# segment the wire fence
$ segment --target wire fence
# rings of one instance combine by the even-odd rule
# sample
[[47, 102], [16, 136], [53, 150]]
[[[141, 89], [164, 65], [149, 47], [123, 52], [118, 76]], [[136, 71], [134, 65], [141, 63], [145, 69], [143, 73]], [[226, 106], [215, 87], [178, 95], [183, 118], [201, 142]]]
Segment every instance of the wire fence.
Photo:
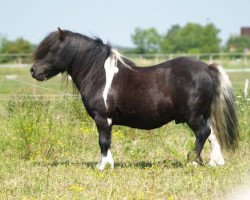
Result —
[[0, 101], [9, 101], [15, 99], [13, 98], [20, 99], [24, 99], [26, 101], [40, 101], [38, 100], [45, 101], [53, 101], [70, 100], [79, 100], [81, 99], [80, 95], [73, 95], [75, 94], [67, 95], [41, 95], [23, 94], [0, 94]]
[[[202, 53], [190, 54], [180, 53], [178, 54], [125, 54], [125, 56], [131, 59], [136, 62], [138, 62], [143, 65], [152, 64], [156, 64], [166, 60], [169, 60], [177, 57], [184, 56], [192, 57], [203, 60], [209, 63], [218, 62], [219, 64], [223, 64], [228, 65], [228, 63], [236, 64], [237, 66], [239, 65], [242, 67], [249, 67], [250, 65], [250, 54], [248, 53]], [[15, 66], [24, 67], [28, 65], [27, 63], [31, 63], [32, 61], [32, 54], [30, 53], [20, 53], [16, 54], [0, 54], [0, 67], [11, 67]]]
[[[52, 92], [56, 94], [21, 94], [17, 93], [5, 94], [0, 94], [0, 101], [8, 101], [14, 98], [21, 98], [32, 97], [32, 99], [36, 100], [43, 99], [41, 100], [46, 100], [55, 101], [65, 99], [80, 99], [80, 94], [66, 93], [68, 92], [58, 91], [58, 90], [42, 86], [32, 83], [27, 82], [22, 80], [18, 80], [16, 75], [5, 75], [7, 76], [0, 75], [0, 78], [5, 79], [11, 82], [12, 81], [19, 83], [22, 87], [29, 87], [43, 89], [41, 90]], [[248, 83], [248, 79], [241, 79], [243, 80], [233, 81], [233, 85], [238, 85], [238, 87], [234, 87], [234, 89], [240, 90], [244, 91], [245, 97], [246, 99], [248, 92], [249, 88]], [[242, 72], [242, 70], [229, 70], [232, 72]], [[247, 71], [250, 72], [250, 69]]]
[[[250, 55], [245, 53], [211, 53], [209, 54], [129, 54], [125, 55], [125, 56], [142, 65], [150, 65], [159, 63], [163, 61], [175, 58], [181, 56], [185, 56], [194, 57], [198, 59], [201, 59], [209, 63], [217, 62], [225, 67], [226, 65], [226, 71], [230, 73], [240, 72], [241, 73], [250, 72]], [[79, 95], [75, 95], [70, 93], [57, 90], [52, 88], [39, 85], [22, 80], [16, 75], [2, 75], [0, 70], [0, 80], [3, 79], [7, 80], [11, 82], [15, 82], [25, 87], [29, 87], [38, 88], [42, 90], [50, 92], [56, 95], [44, 94], [38, 94], [28, 95], [34, 99], [40, 99], [54, 101], [64, 99], [80, 99]], [[29, 67], [31, 62], [32, 54], [22, 53], [20, 54], [0, 54], [0, 69], [9, 68], [16, 68]], [[250, 77], [244, 78], [238, 78], [233, 81], [234, 89], [245, 91], [248, 93], [248, 88], [245, 87], [245, 81], [250, 78]], [[0, 101], [7, 101], [15, 97], [22, 98], [28, 96], [25, 94], [0, 94]]]

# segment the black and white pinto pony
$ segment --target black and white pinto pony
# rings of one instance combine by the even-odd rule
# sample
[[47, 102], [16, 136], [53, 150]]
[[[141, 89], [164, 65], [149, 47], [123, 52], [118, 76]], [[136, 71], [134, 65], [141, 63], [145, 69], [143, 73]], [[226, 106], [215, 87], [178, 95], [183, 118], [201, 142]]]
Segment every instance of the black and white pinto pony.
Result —
[[236, 109], [230, 81], [222, 67], [215, 64], [209, 65], [199, 60], [186, 57], [179, 57], [151, 67], [139, 67], [129, 60], [121, 55], [108, 44], [104, 44], [100, 38], [92, 38], [76, 33], [58, 28], [58, 31], [53, 32], [46, 37], [39, 45], [34, 54], [34, 63], [30, 70], [32, 77], [40, 81], [46, 80], [60, 73], [66, 72], [71, 76], [74, 83], [81, 94], [82, 100], [88, 113], [95, 122], [99, 135], [99, 143], [101, 150], [101, 158], [97, 167], [102, 171], [108, 163], [114, 168], [114, 162], [111, 153], [111, 130], [113, 125], [122, 125], [140, 129], [152, 129], [157, 128], [173, 120], [177, 123], [186, 123], [193, 131], [196, 137], [194, 150], [190, 152], [188, 156], [190, 161], [194, 164], [204, 164], [200, 155], [207, 137], [211, 144], [211, 157], [209, 162], [210, 166], [224, 165], [224, 159], [221, 151], [221, 147], [232, 148], [236, 146], [238, 137]]

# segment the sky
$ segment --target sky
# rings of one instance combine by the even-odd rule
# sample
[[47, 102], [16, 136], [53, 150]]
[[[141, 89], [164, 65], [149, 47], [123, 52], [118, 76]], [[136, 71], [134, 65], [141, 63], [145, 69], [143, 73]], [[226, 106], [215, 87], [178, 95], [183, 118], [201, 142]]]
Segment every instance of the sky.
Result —
[[38, 1], [34, 0], [0, 0], [0, 35], [3, 35], [12, 40], [18, 37], [22, 37], [30, 41], [35, 44], [39, 43], [48, 33], [55, 31], [58, 27], [91, 36], [98, 36], [105, 42], [109, 41], [113, 45], [129, 47], [133, 46], [131, 37], [136, 27], [145, 28], [153, 27], [163, 34], [167, 32], [173, 24], [178, 24], [182, 26], [189, 22], [198, 23], [204, 25], [208, 23], [212, 23], [221, 30], [219, 35], [222, 39], [223, 43], [228, 39], [230, 35], [236, 35], [240, 33], [240, 27], [245, 26], [250, 26], [250, 0], [136, 0], [124, 0], [122, 1], [114, 0], [42, 0]]

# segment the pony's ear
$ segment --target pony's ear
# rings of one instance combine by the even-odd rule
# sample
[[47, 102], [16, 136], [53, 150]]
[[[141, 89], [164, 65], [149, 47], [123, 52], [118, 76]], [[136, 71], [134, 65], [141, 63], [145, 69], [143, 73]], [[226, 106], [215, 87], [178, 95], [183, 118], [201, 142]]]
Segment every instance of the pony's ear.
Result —
[[65, 32], [58, 27], [59, 40], [60, 39], [62, 42], [65, 38]]

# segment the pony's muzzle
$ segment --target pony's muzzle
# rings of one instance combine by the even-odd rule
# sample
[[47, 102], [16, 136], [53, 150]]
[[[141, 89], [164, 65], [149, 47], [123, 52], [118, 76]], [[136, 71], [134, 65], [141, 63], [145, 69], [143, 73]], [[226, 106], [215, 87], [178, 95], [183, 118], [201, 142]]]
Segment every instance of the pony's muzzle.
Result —
[[37, 72], [32, 66], [30, 69], [30, 73], [33, 78], [39, 81], [43, 81], [47, 78], [42, 74], [37, 73]]

